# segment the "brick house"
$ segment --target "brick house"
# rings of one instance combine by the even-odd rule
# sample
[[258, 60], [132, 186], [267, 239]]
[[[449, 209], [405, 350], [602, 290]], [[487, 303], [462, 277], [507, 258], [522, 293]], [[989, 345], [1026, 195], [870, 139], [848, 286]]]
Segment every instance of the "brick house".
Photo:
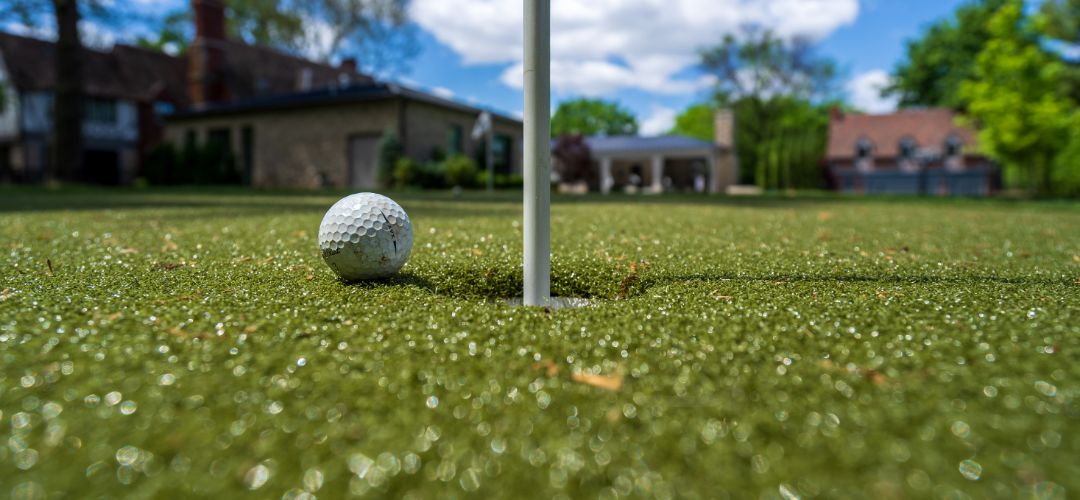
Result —
[[890, 114], [847, 114], [837, 109], [831, 115], [826, 161], [830, 180], [837, 191], [872, 194], [919, 194], [985, 196], [997, 189], [999, 184], [999, 170], [988, 158], [978, 153], [977, 137], [973, 129], [958, 123], [956, 113], [947, 109], [931, 108], [903, 110]]
[[[118, 184], [130, 182], [135, 176], [140, 162], [160, 140], [162, 132], [161, 113], [185, 106], [187, 101], [183, 83], [184, 65], [180, 60], [162, 53], [125, 45], [117, 45], [107, 52], [83, 49], [84, 94], [83, 149], [84, 171], [79, 173], [79, 179], [84, 182]], [[52, 154], [53, 90], [56, 84], [54, 43], [0, 32], [0, 87], [3, 97], [0, 107], [0, 182], [41, 182]]]
[[[168, 118], [165, 139], [177, 145], [216, 143], [231, 151], [246, 182], [259, 187], [373, 187], [376, 180], [377, 143], [390, 132], [400, 139], [406, 155], [418, 160], [428, 160], [446, 153], [477, 157], [482, 142], [470, 140], [470, 133], [481, 109], [394, 84], [380, 82], [355, 72], [355, 60], [346, 60], [336, 68], [225, 38], [224, 3], [217, 0], [193, 0], [197, 30], [188, 59], [188, 91], [192, 107]], [[523, 123], [515, 118], [493, 115], [494, 138], [493, 149], [497, 173], [521, 173]]]
[[[397, 85], [381, 82], [357, 71], [355, 59], [344, 59], [340, 65], [325, 64], [227, 38], [224, 0], [192, 0], [196, 35], [186, 54], [178, 57], [121, 44], [106, 52], [84, 49], [84, 169], [79, 180], [92, 183], [129, 184], [139, 175], [152, 151], [165, 141], [181, 149], [187, 146], [212, 147], [229, 152], [237, 179], [248, 185], [267, 187], [370, 187], [374, 184], [376, 145], [385, 133], [399, 136], [407, 155], [422, 161], [442, 153], [478, 156], [482, 146], [468, 137], [481, 109]], [[52, 147], [52, 90], [55, 86], [55, 43], [0, 33], [0, 84], [4, 97], [0, 115], [0, 181], [39, 182], [44, 178]], [[521, 173], [523, 123], [513, 117], [493, 116], [495, 166], [498, 173]]]

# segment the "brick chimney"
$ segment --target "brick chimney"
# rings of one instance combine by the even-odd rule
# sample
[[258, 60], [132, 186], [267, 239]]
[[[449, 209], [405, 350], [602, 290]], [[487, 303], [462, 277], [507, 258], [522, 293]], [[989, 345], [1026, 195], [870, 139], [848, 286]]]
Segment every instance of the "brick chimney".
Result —
[[833, 122], [838, 122], [843, 120], [845, 116], [843, 109], [838, 105], [833, 105], [830, 109], [830, 120]]
[[342, 71], [351, 73], [355, 73], [357, 70], [357, 59], [352, 57], [341, 60], [339, 67]]
[[226, 66], [224, 45], [225, 41], [225, 0], [191, 0], [192, 9], [194, 13], [196, 33], [189, 50], [188, 61], [188, 90], [191, 101], [196, 108], [204, 108], [210, 105], [227, 101], [229, 97], [226, 82]]
[[715, 142], [719, 147], [733, 149], [735, 144], [735, 115], [733, 110], [729, 109], [721, 109], [716, 112], [714, 121], [715, 135]]

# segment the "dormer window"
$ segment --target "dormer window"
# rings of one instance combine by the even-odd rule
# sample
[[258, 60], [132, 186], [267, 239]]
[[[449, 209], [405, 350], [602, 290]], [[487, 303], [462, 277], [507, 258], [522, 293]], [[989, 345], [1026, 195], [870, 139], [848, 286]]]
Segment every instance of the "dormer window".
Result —
[[962, 140], [956, 135], [954, 134], [949, 136], [946, 140], [945, 145], [945, 152], [946, 156], [950, 157], [959, 156], [962, 152]]
[[871, 157], [873, 146], [870, 140], [864, 137], [859, 139], [856, 145], [856, 158], [861, 159], [866, 159]]
[[902, 171], [903, 170], [912, 171], [917, 169], [917, 163], [916, 158], [917, 150], [917, 146], [913, 138], [906, 136], [899, 141], [898, 148], [898, 165]]
[[945, 167], [950, 170], [958, 170], [963, 169], [964, 165], [963, 150], [963, 141], [957, 134], [950, 134], [946, 140], [944, 148], [945, 154]]
[[860, 137], [856, 143], [855, 150], [855, 165], [857, 169], [865, 171], [873, 169], [873, 151], [874, 147], [872, 141], [866, 137]]
[[901, 159], [906, 160], [914, 160], [916, 151], [916, 142], [910, 137], [903, 137], [899, 143], [899, 154]]

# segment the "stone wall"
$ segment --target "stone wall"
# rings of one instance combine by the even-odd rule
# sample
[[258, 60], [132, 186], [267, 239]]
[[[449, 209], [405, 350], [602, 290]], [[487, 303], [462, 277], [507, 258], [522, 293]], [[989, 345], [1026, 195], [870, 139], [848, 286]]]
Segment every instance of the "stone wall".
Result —
[[[478, 118], [477, 114], [461, 110], [437, 106], [421, 102], [411, 101], [406, 104], [406, 115], [405, 136], [406, 154], [416, 160], [427, 161], [433, 159], [433, 153], [437, 148], [444, 153], [448, 153], [451, 125], [461, 126], [463, 134], [463, 154], [475, 160], [483, 139], [473, 140], [470, 135]], [[511, 172], [517, 174], [522, 172], [523, 145], [522, 143], [523, 131], [520, 123], [493, 117], [495, 134], [505, 135], [511, 138], [512, 145], [511, 164]]]
[[211, 130], [225, 128], [230, 130], [230, 146], [240, 166], [242, 161], [242, 131], [244, 127], [253, 127], [252, 185], [259, 187], [284, 187], [317, 188], [323, 186], [324, 180], [329, 186], [342, 187], [348, 186], [348, 137], [355, 135], [381, 135], [388, 130], [396, 133], [398, 125], [398, 101], [380, 101], [374, 102], [255, 112], [242, 114], [188, 118], [171, 122], [166, 126], [166, 140], [179, 148], [183, 146], [187, 132], [194, 130], [198, 144], [204, 145]]
[[[480, 142], [471, 140], [470, 134], [478, 116], [470, 112], [413, 101], [404, 101], [405, 127], [399, 127], [402, 100], [382, 101], [211, 116], [197, 116], [171, 121], [166, 125], [165, 140], [182, 149], [188, 131], [194, 131], [197, 143], [204, 146], [211, 130], [226, 128], [230, 131], [230, 147], [237, 161], [238, 169], [243, 163], [242, 130], [250, 125], [254, 138], [251, 179], [253, 185], [259, 187], [284, 187], [317, 188], [325, 185], [343, 187], [348, 186], [348, 139], [352, 136], [380, 136], [388, 131], [403, 135], [402, 141], [407, 155], [419, 161], [430, 161], [436, 148], [448, 152], [450, 124], [461, 126], [463, 136], [463, 154], [474, 159]], [[512, 172], [522, 173], [522, 131], [520, 123], [495, 118], [495, 132], [512, 138]]]

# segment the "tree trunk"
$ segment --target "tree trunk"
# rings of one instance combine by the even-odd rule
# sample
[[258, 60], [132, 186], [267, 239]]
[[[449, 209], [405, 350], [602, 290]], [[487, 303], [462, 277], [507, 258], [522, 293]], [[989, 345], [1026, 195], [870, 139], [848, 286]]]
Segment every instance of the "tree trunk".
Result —
[[54, 100], [54, 136], [52, 160], [52, 168], [48, 175], [49, 180], [75, 181], [81, 170], [83, 137], [82, 132], [83, 104], [82, 87], [83, 79], [81, 54], [82, 46], [78, 31], [79, 13], [77, 0], [53, 0], [57, 25], [58, 41], [56, 45], [55, 69], [56, 81]]

